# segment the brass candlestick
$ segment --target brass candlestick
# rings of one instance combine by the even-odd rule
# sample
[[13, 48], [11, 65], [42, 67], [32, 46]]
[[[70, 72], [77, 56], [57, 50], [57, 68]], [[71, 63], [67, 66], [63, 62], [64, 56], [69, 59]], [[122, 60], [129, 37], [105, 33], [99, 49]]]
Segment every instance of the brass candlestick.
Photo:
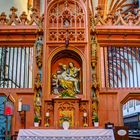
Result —
[[85, 111], [83, 114], [83, 127], [87, 127], [88, 126], [87, 121], [87, 113]]
[[49, 112], [46, 112], [46, 122], [45, 126], [48, 127], [50, 126], [49, 121], [50, 116]]

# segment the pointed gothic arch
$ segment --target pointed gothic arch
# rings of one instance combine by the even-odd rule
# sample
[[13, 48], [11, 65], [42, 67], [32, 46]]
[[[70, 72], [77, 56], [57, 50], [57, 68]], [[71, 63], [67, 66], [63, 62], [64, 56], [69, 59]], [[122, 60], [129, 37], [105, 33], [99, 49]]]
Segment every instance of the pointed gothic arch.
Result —
[[[85, 74], [86, 68], [86, 60], [84, 56], [83, 52], [80, 51], [80, 50], [73, 46], [70, 46], [67, 50], [64, 46], [60, 46], [53, 50], [49, 56], [48, 60], [48, 64], [50, 67], [48, 70], [48, 76], [50, 76], [46, 79], [48, 79], [48, 86], [49, 84], [48, 89], [50, 95], [51, 93], [51, 81], [52, 71], [52, 67], [53, 61], [59, 60], [59, 55], [61, 59], [61, 56], [64, 60], [66, 57], [66, 56], [70, 56], [72, 58], [71, 60], [75, 60], [73, 61], [77, 63], [76, 66], [80, 67], [82, 69], [81, 74], [82, 79], [81, 80], [81, 87], [82, 91], [81, 94], [86, 97], [86, 85], [85, 87], [86, 83], [85, 85], [86, 77], [86, 72]], [[61, 53], [64, 53], [64, 55], [60, 56]], [[71, 61], [70, 60], [69, 59], [67, 63]], [[79, 61], [79, 65], [78, 63]]]
[[49, 41], [58, 41], [60, 42], [65, 40], [66, 32], [65, 33], [66, 28], [64, 25], [65, 18], [66, 19], [68, 19], [70, 23], [68, 32], [71, 39], [71, 41], [75, 42], [78, 41], [85, 41], [86, 39], [86, 28], [87, 22], [86, 24], [87, 14], [86, 7], [83, 1], [68, 0], [64, 1], [63, 0], [59, 1], [52, 1], [48, 4], [47, 15], [48, 18], [47, 23], [47, 32], [48, 30], [47, 39]]

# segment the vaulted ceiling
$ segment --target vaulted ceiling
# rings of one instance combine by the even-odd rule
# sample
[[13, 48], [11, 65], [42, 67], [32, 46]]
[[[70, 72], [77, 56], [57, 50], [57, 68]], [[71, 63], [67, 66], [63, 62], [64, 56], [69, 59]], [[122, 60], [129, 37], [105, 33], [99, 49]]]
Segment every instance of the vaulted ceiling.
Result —
[[120, 9], [122, 9], [122, 12], [125, 13], [130, 12], [134, 13], [136, 8], [138, 8], [138, 1], [136, 0], [108, 0], [108, 12], [112, 13], [113, 14], [119, 10]]
[[[94, 7], [97, 6], [95, 7], [100, 6], [102, 8], [102, 12], [104, 15], [105, 16], [110, 13], [112, 13], [114, 15], [116, 12], [117, 14], [117, 11], [121, 9], [123, 11], [120, 11], [124, 14], [125, 14], [129, 12], [135, 13], [139, 6], [139, 4], [138, 0], [98, 0], [98, 4], [97, 5], [97, 0], [92, 0], [92, 3]], [[95, 8], [94, 9], [95, 11]]]

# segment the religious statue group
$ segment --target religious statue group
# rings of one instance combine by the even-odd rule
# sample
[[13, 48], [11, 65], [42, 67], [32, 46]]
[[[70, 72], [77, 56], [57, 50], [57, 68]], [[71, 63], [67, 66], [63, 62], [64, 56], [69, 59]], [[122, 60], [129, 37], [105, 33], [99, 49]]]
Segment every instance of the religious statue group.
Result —
[[59, 64], [59, 67], [60, 69], [56, 71], [56, 73], [52, 75], [52, 91], [54, 94], [58, 94], [65, 93], [71, 96], [75, 95], [76, 93], [80, 93], [80, 68], [75, 67], [73, 62], [69, 62], [68, 65], [64, 64]]

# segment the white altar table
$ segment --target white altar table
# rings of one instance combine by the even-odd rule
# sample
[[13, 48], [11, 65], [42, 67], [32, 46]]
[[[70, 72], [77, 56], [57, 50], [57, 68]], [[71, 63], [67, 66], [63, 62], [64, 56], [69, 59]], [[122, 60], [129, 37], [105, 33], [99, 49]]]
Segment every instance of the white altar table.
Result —
[[109, 129], [71, 129], [67, 130], [49, 129], [20, 129], [19, 132], [17, 140], [114, 140], [114, 137], [113, 130]]

